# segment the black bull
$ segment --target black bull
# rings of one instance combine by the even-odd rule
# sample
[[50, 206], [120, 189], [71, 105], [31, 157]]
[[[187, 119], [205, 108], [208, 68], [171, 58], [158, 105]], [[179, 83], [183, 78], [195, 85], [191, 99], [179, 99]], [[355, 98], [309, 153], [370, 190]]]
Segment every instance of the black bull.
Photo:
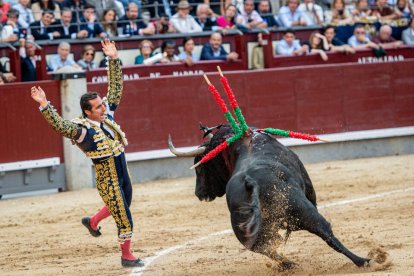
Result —
[[[282, 239], [278, 233], [279, 228], [286, 230], [286, 240], [291, 231], [306, 230], [320, 237], [332, 248], [348, 257], [358, 266], [368, 266], [370, 260], [356, 255], [347, 249], [334, 235], [328, 222], [318, 211], [316, 205], [316, 195], [311, 181], [306, 170], [296, 154], [281, 144], [273, 137], [264, 133], [253, 131], [250, 136], [238, 140], [220, 154], [211, 160], [196, 167], [196, 196], [201, 200], [210, 201], [222, 196], [226, 193], [227, 203], [231, 216], [231, 224], [237, 239], [247, 248], [255, 252], [263, 254], [279, 262], [283, 268], [290, 268], [294, 263], [288, 261], [277, 254], [275, 245], [280, 243]], [[221, 126], [209, 141], [196, 150], [190, 153], [177, 153], [170, 140], [170, 150], [178, 156], [195, 156], [195, 164], [201, 159], [202, 155], [207, 153], [233, 134], [229, 126]]]

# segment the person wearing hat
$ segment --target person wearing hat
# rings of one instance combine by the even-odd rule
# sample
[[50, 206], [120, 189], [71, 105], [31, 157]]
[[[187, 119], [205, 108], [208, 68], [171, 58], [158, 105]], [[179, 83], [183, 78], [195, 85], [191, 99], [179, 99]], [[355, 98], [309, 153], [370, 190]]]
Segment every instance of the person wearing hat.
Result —
[[177, 13], [172, 16], [171, 20], [170, 20], [177, 32], [182, 33], [187, 33], [202, 32], [202, 27], [198, 24], [194, 18], [194, 17], [189, 14], [190, 12], [191, 7], [188, 1], [180, 1], [177, 6]]

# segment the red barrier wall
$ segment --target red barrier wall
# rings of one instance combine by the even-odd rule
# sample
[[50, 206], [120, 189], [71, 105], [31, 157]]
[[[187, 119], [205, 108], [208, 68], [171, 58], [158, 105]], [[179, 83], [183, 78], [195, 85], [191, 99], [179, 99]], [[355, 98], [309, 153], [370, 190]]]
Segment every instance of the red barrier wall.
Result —
[[[284, 68], [253, 71], [242, 71], [226, 73], [249, 125], [259, 127], [272, 127], [311, 133], [328, 133], [396, 127], [414, 125], [414, 80], [411, 75], [414, 70], [414, 58], [400, 62], [369, 64], [349, 64]], [[129, 140], [128, 152], [159, 149], [165, 149], [167, 145], [167, 135], [171, 133], [176, 146], [191, 146], [201, 143], [201, 133], [198, 129], [198, 121], [211, 126], [225, 122], [224, 118], [214, 101], [203, 78], [199, 76], [184, 76], [180, 77], [163, 77], [124, 81], [124, 96], [115, 117], [125, 131]], [[0, 163], [36, 159], [59, 156], [63, 161], [63, 149], [62, 138], [51, 129], [38, 111], [38, 106], [30, 97], [30, 88], [34, 83], [0, 85], [0, 121], [2, 128], [0, 135]], [[35, 83], [45, 89], [49, 100], [60, 111], [59, 81], [43, 81]], [[107, 92], [107, 83], [96, 84], [88, 83], [88, 90], [101, 92], [102, 97]], [[217, 74], [209, 74], [210, 79], [220, 92], [225, 92], [222, 88]]]
[[59, 81], [42, 81], [34, 83], [6, 84], [0, 87], [0, 124], [2, 128], [0, 132], [0, 163], [37, 159], [52, 157], [60, 157], [63, 163], [63, 145], [62, 138], [52, 130], [45, 121], [38, 109], [39, 105], [33, 101], [30, 95], [30, 89], [33, 85], [40, 86], [44, 89], [47, 94], [47, 98], [51, 101], [55, 108], [60, 112], [61, 108], [60, 102]]
[[[311, 133], [330, 133], [414, 125], [414, 81], [412, 74], [414, 67], [414, 59], [401, 62], [369, 64], [358, 64], [315, 66], [311, 67], [271, 69], [264, 71], [249, 71], [226, 73], [249, 125], [259, 127], [272, 127]], [[125, 94], [117, 114], [117, 120], [125, 131], [130, 142], [128, 152], [167, 148], [167, 133], [171, 133], [176, 146], [189, 146], [201, 143], [201, 135], [197, 128], [200, 121], [211, 126], [225, 122], [224, 118], [209, 92], [204, 79], [200, 76], [187, 76], [185, 77], [162, 77], [155, 79], [143, 79], [123, 82]], [[106, 90], [106, 84], [88, 84], [88, 90], [98, 91], [104, 94]], [[217, 74], [209, 74], [211, 80], [219, 90], [223, 92]]]

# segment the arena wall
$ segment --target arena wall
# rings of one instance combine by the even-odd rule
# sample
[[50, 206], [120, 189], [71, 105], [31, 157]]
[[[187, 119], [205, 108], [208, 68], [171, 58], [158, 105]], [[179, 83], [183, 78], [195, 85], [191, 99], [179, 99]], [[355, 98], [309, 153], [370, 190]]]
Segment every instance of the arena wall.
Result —
[[[373, 64], [352, 64], [307, 66], [250, 71], [225, 72], [236, 95], [249, 125], [257, 127], [272, 127], [316, 134], [344, 133], [365, 130], [393, 129], [412, 126], [414, 121], [414, 82], [412, 76], [414, 65], [414, 59], [407, 59], [403, 61], [385, 62]], [[201, 143], [201, 134], [198, 128], [199, 121], [210, 126], [225, 123], [224, 118], [214, 101], [203, 78], [199, 76], [178, 76], [174, 77], [145, 78], [124, 81], [124, 97], [115, 117], [127, 134], [130, 144], [127, 149], [132, 173], [139, 182], [159, 178], [192, 175], [192, 171], [188, 170], [191, 160], [171, 159], [162, 152], [166, 151], [168, 133], [172, 135], [176, 147], [191, 147]], [[0, 121], [4, 127], [1, 136], [0, 165], [4, 166], [13, 162], [57, 157], [63, 162], [62, 137], [52, 131], [38, 111], [38, 107], [28, 95], [31, 85], [39, 85], [44, 88], [52, 104], [60, 111], [59, 81], [44, 81], [36, 83], [16, 84], [7, 84], [1, 88], [0, 109], [2, 113]], [[404, 136], [381, 154], [401, 154], [413, 152], [413, 133]], [[88, 91], [97, 91], [104, 95], [107, 88], [107, 83], [88, 83]], [[210, 73], [209, 78], [219, 90], [223, 91], [217, 73]], [[361, 144], [354, 157], [368, 157], [357, 152], [369, 148], [367, 144]], [[340, 157], [337, 149], [332, 147], [331, 151], [323, 151], [327, 155]], [[380, 144], [367, 152], [374, 156], [380, 152], [378, 148], [384, 147]], [[0, 185], [4, 178], [4, 170], [1, 170]], [[315, 147], [316, 152], [322, 151]], [[391, 138], [383, 138], [387, 141]]]

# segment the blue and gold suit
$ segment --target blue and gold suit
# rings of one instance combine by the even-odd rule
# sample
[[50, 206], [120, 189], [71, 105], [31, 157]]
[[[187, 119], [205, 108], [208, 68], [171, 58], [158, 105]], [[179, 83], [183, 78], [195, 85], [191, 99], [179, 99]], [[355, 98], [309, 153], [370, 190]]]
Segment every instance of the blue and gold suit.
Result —
[[119, 59], [108, 60], [108, 89], [107, 98], [102, 98], [107, 107], [106, 117], [101, 127], [98, 123], [83, 117], [76, 118], [71, 121], [63, 119], [49, 103], [41, 112], [55, 131], [70, 139], [75, 144], [95, 163], [96, 183], [99, 193], [109, 210], [117, 225], [119, 241], [122, 242], [132, 238], [133, 223], [129, 207], [132, 199], [132, 187], [124, 152], [124, 146], [128, 145], [125, 136], [120, 127], [114, 120], [113, 115], [120, 101], [122, 94], [122, 73]]

